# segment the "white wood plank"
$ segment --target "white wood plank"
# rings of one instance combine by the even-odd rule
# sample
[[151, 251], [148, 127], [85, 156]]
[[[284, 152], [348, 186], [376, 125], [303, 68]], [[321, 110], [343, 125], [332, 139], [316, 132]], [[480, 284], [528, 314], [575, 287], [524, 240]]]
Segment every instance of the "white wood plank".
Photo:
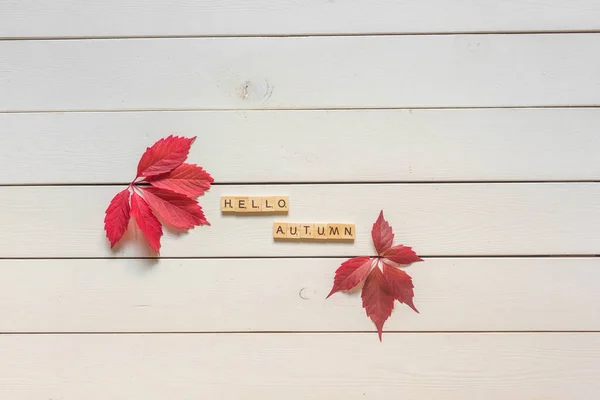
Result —
[[[0, 260], [0, 302], [3, 306], [0, 318], [0, 332], [218, 332], [283, 331], [374, 331], [374, 326], [362, 309], [360, 295], [339, 293], [326, 300], [332, 285], [335, 270], [345, 259], [228, 259], [206, 260], [162, 260], [157, 263], [145, 260]], [[600, 260], [593, 258], [508, 258], [504, 259], [464, 258], [442, 259], [432, 258], [406, 269], [415, 283], [415, 302], [420, 314], [398, 303], [384, 331], [550, 331], [555, 330], [600, 331], [600, 294], [597, 283], [600, 279]]]
[[600, 46], [600, 34], [550, 34], [546, 35], [475, 35], [265, 38], [217, 38], [39, 41], [0, 41], [0, 111], [164, 109], [230, 109], [432, 107], [600, 105], [600, 60], [597, 50]]
[[317, 182], [338, 181], [371, 182], [382, 181], [573, 180], [600, 179], [600, 158], [596, 155], [600, 144], [600, 108], [560, 108], [555, 109], [506, 109], [299, 111], [228, 111], [85, 113], [32, 113], [0, 114], [0, 126], [9, 127], [11, 134], [0, 135], [0, 147], [3, 161], [0, 165], [0, 184], [108, 183], [129, 182], [146, 147], [171, 133], [198, 137], [188, 159], [203, 166], [220, 182]]
[[600, 6], [595, 0], [573, 0], [568, 2], [557, 0], [507, 1], [432, 0], [415, 2], [406, 0], [382, 0], [366, 2], [358, 0], [332, 1], [310, 0], [239, 0], [232, 2], [213, 0], [181, 0], [175, 3], [167, 0], [76, 0], [55, 0], [51, 2], [40, 0], [1, 0], [0, 5], [0, 37], [67, 37], [201, 35], [257, 35], [385, 33], [442, 32], [595, 30], [600, 29]]
[[[253, 256], [339, 256], [372, 254], [371, 228], [381, 209], [395, 229], [397, 242], [413, 246], [420, 255], [471, 255], [600, 254], [600, 246], [597, 236], [600, 217], [600, 183], [547, 183], [543, 184], [405, 184], [315, 185], [239, 185], [215, 186], [200, 201], [212, 226], [196, 228], [183, 235], [167, 232], [163, 240], [162, 256], [210, 257]], [[112, 257], [149, 255], [144, 239], [133, 241], [136, 231], [131, 229], [118, 252], [111, 253], [103, 230], [104, 212], [111, 199], [122, 187], [111, 186], [39, 187], [14, 187], [0, 188], [0, 257]], [[294, 222], [356, 223], [357, 237], [355, 243], [272, 242], [272, 223], [278, 220]], [[289, 195], [290, 211], [288, 216], [241, 216], [221, 215], [220, 208], [220, 195]]]
[[192, 400], [200, 397], [214, 399], [314, 399], [385, 399], [472, 400], [539, 399], [570, 400], [574, 398], [595, 399], [600, 392], [600, 334], [395, 334], [384, 336], [382, 344], [370, 334], [261, 334], [111, 335], [0, 335], [0, 396], [13, 400], [49, 399], [127, 400], [132, 399], [162, 400], [167, 399]]

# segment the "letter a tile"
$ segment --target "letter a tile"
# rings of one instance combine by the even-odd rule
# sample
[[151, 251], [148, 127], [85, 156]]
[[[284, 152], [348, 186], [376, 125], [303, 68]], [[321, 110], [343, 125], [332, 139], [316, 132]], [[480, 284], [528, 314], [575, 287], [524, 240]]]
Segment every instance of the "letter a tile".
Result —
[[287, 223], [283, 223], [275, 222], [273, 226], [273, 238], [278, 239], [282, 239], [286, 238], [287, 234], [288, 226], [287, 228]]

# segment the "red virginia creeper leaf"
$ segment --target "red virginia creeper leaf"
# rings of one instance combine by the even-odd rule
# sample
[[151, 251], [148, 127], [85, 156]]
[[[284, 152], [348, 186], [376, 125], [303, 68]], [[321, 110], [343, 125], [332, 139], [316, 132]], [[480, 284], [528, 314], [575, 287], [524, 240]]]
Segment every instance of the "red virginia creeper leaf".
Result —
[[401, 245], [397, 245], [386, 250], [381, 256], [385, 258], [398, 264], [404, 265], [408, 265], [417, 262], [423, 261], [412, 249], [411, 247]]
[[146, 149], [138, 164], [136, 179], [140, 177], [149, 177], [169, 172], [181, 165], [186, 159], [189, 153], [190, 148], [196, 137], [188, 138], [171, 135], [158, 141], [152, 146]]
[[[188, 138], [170, 135], [147, 148], [138, 163], [136, 178], [130, 184], [128, 188], [118, 193], [112, 200], [105, 213], [105, 231], [112, 248], [122, 237], [128, 226], [129, 220], [133, 215], [139, 228], [154, 251], [158, 254], [161, 246], [160, 241], [163, 234], [161, 221], [157, 218], [157, 214], [176, 228], [187, 229], [197, 225], [210, 225], [206, 219], [202, 209], [195, 199], [208, 190], [213, 182], [212, 176], [198, 165], [184, 163], [196, 137]], [[148, 183], [152, 185], [144, 187], [139, 185]], [[140, 196], [140, 191], [145, 197]]]
[[396, 267], [390, 265], [384, 262], [383, 265], [383, 273], [387, 281], [393, 297], [401, 303], [407, 304], [410, 307], [416, 312], [419, 313], [413, 302], [414, 293], [413, 290], [414, 286], [412, 282], [412, 278], [404, 271]]
[[153, 250], [158, 254], [160, 250], [160, 239], [163, 233], [161, 224], [154, 214], [152, 212], [145, 200], [134, 191], [131, 200], [131, 213], [136, 221], [137, 225], [144, 235]]
[[393, 242], [394, 236], [393, 230], [383, 216], [383, 209], [378, 218], [374, 224], [372, 228], [372, 237], [374, 245], [378, 254], [380, 255], [391, 247]]
[[341, 290], [351, 290], [363, 281], [367, 276], [371, 268], [373, 261], [370, 257], [357, 257], [346, 261], [336, 270], [333, 287], [327, 297], [328, 298], [333, 294]]
[[[383, 209], [372, 228], [372, 238], [379, 257], [356, 257], [346, 261], [336, 270], [333, 287], [327, 298], [338, 291], [350, 289], [357, 286], [367, 276], [361, 292], [363, 306], [376, 327], [380, 341], [382, 340], [382, 332], [384, 324], [391, 314], [396, 300], [411, 307], [415, 312], [419, 313], [413, 302], [414, 295], [412, 278], [404, 271], [392, 264], [408, 265], [423, 260], [408, 246], [399, 245], [392, 247], [394, 236], [393, 230], [383, 216]], [[371, 268], [372, 262], [377, 260], [376, 266]], [[383, 271], [379, 268], [381, 263]]]
[[158, 188], [150, 187], [142, 188], [143, 195], [147, 202], [154, 211], [168, 223], [179, 229], [188, 229], [198, 225], [210, 225], [206, 219], [202, 209], [196, 201], [184, 195]]
[[371, 270], [366, 280], [362, 290], [362, 302], [367, 314], [371, 319], [377, 328], [379, 339], [382, 340], [382, 332], [384, 324], [391, 314], [394, 306], [394, 297], [389, 287], [386, 279], [378, 266]]
[[165, 175], [161, 175], [152, 177], [146, 180], [152, 185], [159, 188], [166, 189], [184, 195], [195, 198], [203, 194], [210, 189], [211, 183], [215, 182], [210, 174], [201, 167], [193, 164], [184, 163], [179, 166], [169, 173]]
[[127, 228], [130, 218], [130, 205], [129, 201], [130, 195], [129, 189], [128, 188], [116, 194], [111, 201], [106, 211], [104, 220], [106, 235], [110, 242], [111, 248], [120, 240]]

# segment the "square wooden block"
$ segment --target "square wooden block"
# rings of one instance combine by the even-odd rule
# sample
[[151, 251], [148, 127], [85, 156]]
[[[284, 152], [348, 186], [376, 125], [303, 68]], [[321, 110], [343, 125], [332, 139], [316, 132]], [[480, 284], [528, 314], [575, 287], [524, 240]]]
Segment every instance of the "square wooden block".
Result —
[[314, 224], [310, 224], [302, 223], [304, 224], [300, 224], [300, 237], [303, 239], [312, 239], [313, 237]]
[[248, 203], [249, 197], [235, 197], [235, 199], [234, 208], [236, 213], [241, 213], [248, 212]]
[[288, 223], [287, 226], [287, 233], [286, 238], [289, 239], [300, 239], [300, 228], [301, 224], [295, 223]]
[[233, 213], [235, 210], [234, 203], [235, 205], [235, 197], [231, 196], [222, 196], [221, 199], [221, 211], [224, 212], [229, 213]]
[[273, 238], [276, 239], [282, 239], [286, 238], [288, 228], [286, 223], [275, 222], [273, 226]]
[[315, 223], [313, 229], [313, 239], [320, 240], [327, 240], [327, 224]]
[[342, 233], [341, 231], [342, 237], [340, 237], [344, 240], [354, 240], [355, 238], [355, 224], [342, 224], [343, 226]]
[[265, 197], [261, 197], [262, 203], [262, 207], [261, 205], [262, 212], [275, 212], [275, 197], [271, 196], [267, 196]]
[[289, 197], [287, 196], [276, 196], [274, 199], [275, 212], [288, 212], [289, 210]]
[[343, 229], [344, 224], [327, 224], [327, 239], [330, 240], [338, 240], [342, 239], [342, 235]]
[[262, 197], [249, 197], [248, 200], [248, 211], [254, 213], [263, 211], [262, 210]]

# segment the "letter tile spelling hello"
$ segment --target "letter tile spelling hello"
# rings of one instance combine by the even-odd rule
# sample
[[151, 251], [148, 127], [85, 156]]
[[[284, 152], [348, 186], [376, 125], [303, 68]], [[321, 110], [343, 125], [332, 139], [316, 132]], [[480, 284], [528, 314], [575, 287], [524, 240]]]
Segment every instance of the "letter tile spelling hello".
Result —
[[289, 196], [251, 196], [247, 197], [231, 196], [221, 196], [221, 212], [227, 214], [242, 214], [246, 215], [272, 213], [273, 214], [287, 214], [289, 211]]

